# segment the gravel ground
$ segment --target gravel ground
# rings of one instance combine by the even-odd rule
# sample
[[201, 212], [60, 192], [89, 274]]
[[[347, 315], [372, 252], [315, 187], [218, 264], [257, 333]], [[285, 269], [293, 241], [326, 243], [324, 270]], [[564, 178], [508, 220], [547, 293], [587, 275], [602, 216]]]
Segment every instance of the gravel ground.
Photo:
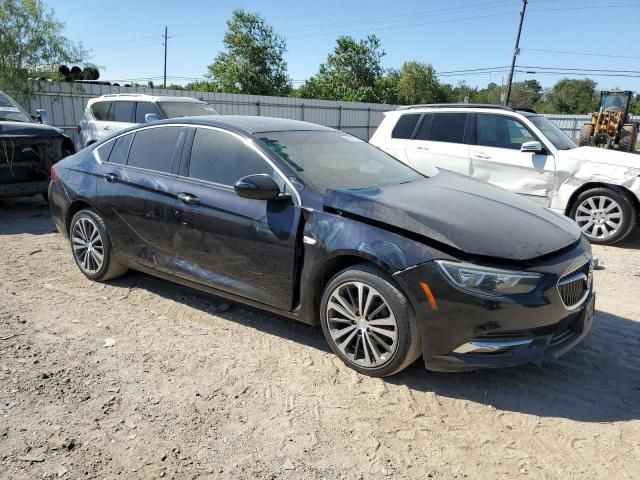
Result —
[[437, 478], [636, 479], [640, 468], [640, 232], [621, 246], [594, 248], [605, 268], [596, 272], [598, 310], [593, 329], [584, 342], [556, 363], [460, 374], [427, 373], [417, 365], [387, 380], [368, 378], [347, 368], [329, 352], [319, 329], [242, 307], [134, 272], [105, 285], [86, 280], [74, 265], [67, 243], [54, 230], [44, 205], [31, 201], [0, 202], [0, 418], [0, 479], [54, 478], [299, 479]]

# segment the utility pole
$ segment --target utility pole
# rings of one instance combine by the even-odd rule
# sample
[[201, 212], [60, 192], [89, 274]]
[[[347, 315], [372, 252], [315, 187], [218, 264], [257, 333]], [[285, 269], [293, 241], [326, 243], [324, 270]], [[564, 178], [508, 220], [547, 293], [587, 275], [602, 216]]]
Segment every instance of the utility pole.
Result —
[[526, 8], [529, 0], [523, 0], [523, 6], [520, 15], [519, 27], [518, 28], [515, 46], [509, 75], [508, 80], [506, 97], [504, 103], [506, 105], [510, 104], [509, 103], [511, 92], [516, 59], [516, 58], [520, 52], [519, 44]]
[[167, 33], [168, 35], [168, 29], [166, 25], [165, 27], [164, 40], [164, 75], [163, 86], [166, 90], [167, 69], [167, 42], [168, 38]]

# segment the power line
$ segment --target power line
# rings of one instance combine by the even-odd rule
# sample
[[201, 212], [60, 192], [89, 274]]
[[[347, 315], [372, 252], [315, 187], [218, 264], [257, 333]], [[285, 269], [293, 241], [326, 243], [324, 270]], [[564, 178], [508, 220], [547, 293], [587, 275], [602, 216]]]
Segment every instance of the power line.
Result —
[[611, 54], [596, 53], [578, 52], [573, 51], [553, 50], [545, 49], [525, 48], [521, 48], [521, 50], [526, 51], [530, 51], [546, 53], [553, 53], [570, 55], [583, 56], [606, 57], [611, 58], [634, 59], [640, 59], [640, 57], [636, 56], [617, 55]]

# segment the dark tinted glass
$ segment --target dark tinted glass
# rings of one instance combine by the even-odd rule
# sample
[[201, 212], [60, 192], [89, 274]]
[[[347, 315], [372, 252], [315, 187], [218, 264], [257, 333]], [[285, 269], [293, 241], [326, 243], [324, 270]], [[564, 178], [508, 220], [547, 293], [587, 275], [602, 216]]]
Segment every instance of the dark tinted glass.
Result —
[[421, 122], [417, 132], [414, 138], [417, 140], [429, 140], [432, 122], [433, 114], [426, 114]]
[[410, 139], [421, 115], [419, 114], [407, 114], [400, 117], [392, 132], [392, 138], [405, 139]]
[[519, 150], [523, 143], [536, 140], [529, 130], [523, 124], [516, 120], [500, 115], [478, 115], [477, 120], [477, 145], [492, 147], [514, 149]]
[[466, 119], [467, 115], [463, 113], [443, 113], [439, 114], [434, 114], [433, 117], [429, 141], [433, 141], [453, 143], [463, 143]]
[[174, 153], [182, 127], [162, 127], [158, 128], [152, 128], [136, 131], [129, 155], [128, 165], [131, 166], [167, 173], [171, 172], [171, 167]]
[[109, 141], [100, 146], [101, 147], [96, 148], [96, 153], [101, 162], [107, 162], [109, 159], [110, 154], [115, 144], [115, 141]]
[[153, 104], [149, 102], [138, 102], [136, 109], [136, 116], [135, 123], [145, 123], [145, 114], [151, 113], [158, 114], [158, 113]]
[[111, 102], [98, 102], [93, 104], [91, 108], [93, 115], [96, 120], [102, 121], [106, 121], [110, 120], [109, 117], [109, 109], [111, 105]]
[[133, 116], [133, 110], [135, 103], [133, 102], [115, 102], [113, 109], [113, 121], [120, 122], [132, 122]]
[[134, 134], [127, 134], [117, 139], [109, 156], [109, 163], [126, 164], [127, 162], [127, 156], [131, 142]]
[[189, 177], [231, 186], [235, 184], [242, 177], [253, 174], [265, 173], [270, 175], [274, 174], [273, 168], [259, 155], [253, 150], [231, 134], [209, 129], [197, 129], [191, 152], [189, 172]]

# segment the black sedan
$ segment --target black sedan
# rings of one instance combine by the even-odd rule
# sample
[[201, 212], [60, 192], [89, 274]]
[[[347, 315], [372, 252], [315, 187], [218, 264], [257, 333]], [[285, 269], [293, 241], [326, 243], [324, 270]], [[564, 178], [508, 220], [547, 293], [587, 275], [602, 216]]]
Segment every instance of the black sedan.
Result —
[[422, 355], [427, 369], [446, 371], [513, 365], [556, 358], [573, 347], [588, 333], [593, 317], [592, 258], [589, 245], [573, 222], [502, 189], [443, 170], [427, 178], [365, 142], [337, 130], [303, 122], [261, 117], [221, 116], [168, 120], [126, 130], [55, 165], [48, 196], [57, 228], [70, 239], [71, 250], [78, 267], [90, 280], [103, 281], [115, 278], [131, 268], [311, 324], [320, 323], [331, 349], [349, 366], [367, 375], [384, 376], [400, 371]]

